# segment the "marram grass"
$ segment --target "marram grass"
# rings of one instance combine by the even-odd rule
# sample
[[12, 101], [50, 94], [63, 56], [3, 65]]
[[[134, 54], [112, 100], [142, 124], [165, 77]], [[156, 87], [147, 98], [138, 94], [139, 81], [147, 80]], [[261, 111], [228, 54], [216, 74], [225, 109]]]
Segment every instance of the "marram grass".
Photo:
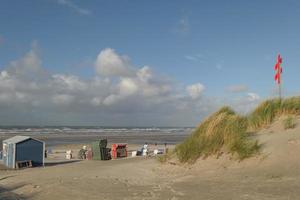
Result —
[[176, 146], [175, 150], [178, 157], [181, 162], [193, 162], [197, 160], [200, 156], [206, 157], [215, 154], [217, 154], [222, 151], [226, 151], [237, 156], [239, 159], [243, 159], [252, 155], [258, 152], [259, 146], [257, 142], [252, 140], [248, 139], [247, 130], [247, 119], [244, 117], [238, 115], [232, 110], [228, 107], [224, 107], [204, 121], [192, 134], [189, 138], [188, 138], [182, 143]]
[[295, 117], [290, 115], [286, 117], [283, 121], [283, 125], [284, 129], [292, 129], [296, 127], [296, 124]]
[[247, 117], [248, 119], [248, 126], [249, 130], [253, 130], [255, 131], [267, 126], [271, 124], [274, 120], [280, 116], [285, 115], [300, 115], [300, 97], [290, 97], [292, 98], [282, 99], [284, 100], [276, 99], [268, 100], [262, 103]]
[[292, 97], [284, 100], [276, 99], [268, 100], [260, 104], [253, 112], [246, 116], [241, 116], [237, 114], [229, 107], [224, 107], [210, 116], [199, 125], [189, 138], [188, 138], [183, 143], [176, 145], [175, 152], [178, 158], [182, 162], [195, 162], [198, 158], [213, 155], [217, 155], [222, 152], [230, 153], [238, 159], [241, 160], [252, 156], [256, 154], [261, 150], [257, 140], [252, 139], [248, 131], [256, 131], [270, 124], [278, 117], [282, 115], [300, 115], [300, 97]]

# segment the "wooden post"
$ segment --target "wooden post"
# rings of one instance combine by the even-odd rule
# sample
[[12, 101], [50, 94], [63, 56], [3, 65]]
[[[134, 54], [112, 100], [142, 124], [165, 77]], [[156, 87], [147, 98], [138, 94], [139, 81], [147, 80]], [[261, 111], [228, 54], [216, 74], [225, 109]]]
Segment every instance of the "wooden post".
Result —
[[280, 81], [278, 85], [279, 91], [279, 98], [281, 102], [282, 99], [282, 93], [281, 89], [282, 91], [281, 84], [281, 76], [280, 78], [279, 82]]

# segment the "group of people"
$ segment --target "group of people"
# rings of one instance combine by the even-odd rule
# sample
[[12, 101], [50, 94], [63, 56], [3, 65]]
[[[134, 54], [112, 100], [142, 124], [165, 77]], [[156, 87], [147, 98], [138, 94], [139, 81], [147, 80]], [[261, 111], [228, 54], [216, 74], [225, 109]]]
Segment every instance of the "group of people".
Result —
[[[157, 154], [161, 154], [166, 153], [168, 152], [167, 143], [164, 143], [165, 148], [163, 149], [158, 149], [157, 144], [158, 143], [153, 144], [155, 145], [153, 153], [156, 155]], [[149, 154], [149, 152], [148, 143], [146, 142], [142, 147], [140, 151], [137, 151], [137, 155], [140, 155], [145, 156]]]

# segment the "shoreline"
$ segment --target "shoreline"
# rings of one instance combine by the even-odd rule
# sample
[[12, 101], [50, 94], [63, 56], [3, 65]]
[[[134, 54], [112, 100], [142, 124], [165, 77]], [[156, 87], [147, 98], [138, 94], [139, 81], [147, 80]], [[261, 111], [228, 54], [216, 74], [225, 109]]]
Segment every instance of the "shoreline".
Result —
[[[89, 144], [94, 141], [102, 139], [107, 139], [109, 143], [121, 143], [134, 144], [141, 145], [147, 142], [149, 144], [162, 144], [166, 143], [169, 145], [174, 145], [183, 141], [190, 134], [179, 134], [177, 135], [173, 134], [169, 134], [137, 135], [139, 134], [131, 135], [93, 135], [81, 135], [83, 134], [75, 135], [76, 134], [71, 135], [61, 134], [63, 135], [51, 134], [46, 135], [29, 135], [32, 137], [41, 140], [45, 142], [47, 148], [52, 148], [56, 146], [62, 145], [83, 144]], [[7, 134], [5, 135], [0, 135], [0, 144], [4, 140], [11, 137], [16, 136], [12, 134]], [[0, 150], [2, 150], [2, 145], [0, 146]]]

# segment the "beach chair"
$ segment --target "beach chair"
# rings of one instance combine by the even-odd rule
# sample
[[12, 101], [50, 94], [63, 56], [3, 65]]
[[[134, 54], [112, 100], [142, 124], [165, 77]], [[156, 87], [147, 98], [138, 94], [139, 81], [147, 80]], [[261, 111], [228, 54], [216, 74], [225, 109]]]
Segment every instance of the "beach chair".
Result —
[[154, 155], [163, 154], [164, 152], [164, 150], [160, 149], [155, 149], [153, 152]]

